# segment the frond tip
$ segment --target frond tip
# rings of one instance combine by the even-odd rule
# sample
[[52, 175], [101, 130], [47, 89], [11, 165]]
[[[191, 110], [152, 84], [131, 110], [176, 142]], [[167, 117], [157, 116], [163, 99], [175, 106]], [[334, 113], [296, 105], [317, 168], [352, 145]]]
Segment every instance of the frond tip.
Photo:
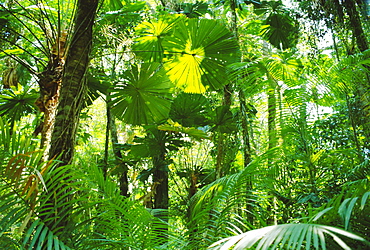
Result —
[[343, 249], [352, 249], [337, 235], [345, 236], [352, 239], [365, 242], [365, 243], [370, 244], [365, 239], [361, 237], [344, 230], [328, 226], [313, 224], [283, 224], [279, 225], [275, 225], [249, 231], [245, 233], [220, 240], [211, 245], [208, 249], [218, 249], [223, 250], [232, 249], [236, 250], [240, 249], [248, 249], [254, 246], [256, 250], [275, 249], [299, 249], [303, 248], [308, 249], [327, 249], [326, 246], [325, 236], [328, 235]]

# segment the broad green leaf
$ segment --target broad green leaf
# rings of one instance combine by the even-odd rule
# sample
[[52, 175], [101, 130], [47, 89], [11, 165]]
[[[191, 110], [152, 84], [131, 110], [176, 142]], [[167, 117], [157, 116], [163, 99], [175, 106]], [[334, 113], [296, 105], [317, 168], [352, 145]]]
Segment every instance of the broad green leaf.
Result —
[[84, 107], [86, 107], [92, 104], [97, 98], [101, 96], [101, 94], [107, 94], [107, 92], [109, 88], [109, 83], [105, 81], [101, 81], [97, 78], [90, 75], [88, 75], [87, 78], [87, 93], [84, 104]]
[[169, 124], [165, 124], [158, 126], [158, 128], [159, 130], [175, 132], [176, 133], [183, 133], [188, 135], [193, 138], [197, 140], [205, 139], [209, 139], [209, 137], [207, 133], [201, 130], [194, 128], [184, 127], [177, 123], [171, 123]]
[[169, 39], [172, 33], [173, 26], [181, 19], [181, 16], [174, 15], [176, 16], [162, 16], [157, 19], [159, 20], [147, 21], [143, 22], [136, 27], [136, 33], [140, 34], [135, 40], [135, 42], [132, 47], [133, 50], [138, 57], [143, 60], [149, 62], [161, 62], [164, 56], [163, 41]]
[[365, 206], [366, 202], [370, 195], [370, 192], [366, 192], [363, 196], [361, 200], [361, 210], [363, 210]]
[[333, 210], [333, 207], [329, 207], [325, 209], [316, 214], [313, 218], [310, 219], [310, 221], [315, 221], [317, 220], [323, 215], [327, 212], [331, 210], [332, 208]]
[[277, 48], [286, 49], [290, 48], [295, 47], [298, 41], [298, 24], [286, 13], [271, 13], [266, 20], [266, 26], [262, 29], [261, 34], [266, 39], [273, 45]]
[[221, 133], [231, 133], [237, 130], [236, 123], [233, 115], [228, 106], [221, 106], [216, 108], [214, 117], [212, 120], [215, 126], [214, 126], [213, 130], [219, 131]]
[[0, 116], [4, 116], [8, 118], [12, 122], [19, 120], [24, 116], [28, 114], [36, 112], [35, 102], [38, 96], [35, 90], [24, 89], [19, 84], [18, 89], [15, 88], [3, 90], [2, 94], [0, 96]]
[[[345, 229], [348, 230], [349, 226], [350, 218], [354, 207], [359, 197], [354, 197], [356, 198], [349, 198], [343, 201], [338, 210], [338, 212], [344, 221], [345, 225]], [[348, 203], [348, 207], [347, 205]]]
[[163, 69], [159, 63], [147, 63], [149, 64], [134, 65], [131, 70], [124, 75], [124, 82], [118, 83], [112, 91], [112, 111], [120, 118], [131, 124], [136, 125], [150, 124], [159, 122], [168, 118], [170, 107], [171, 92], [172, 84], [167, 77]]
[[182, 11], [187, 17], [192, 18], [196, 18], [201, 16], [208, 12], [208, 4], [204, 2], [200, 2], [198, 1], [195, 3], [184, 3], [180, 4], [180, 8], [184, 11]]
[[213, 90], [219, 89], [227, 83], [226, 65], [238, 61], [238, 45], [234, 36], [227, 28], [215, 20], [203, 19], [190, 19], [183, 20], [176, 25], [173, 35], [170, 39], [164, 41], [163, 46], [166, 52], [172, 55], [165, 63], [165, 67], [171, 80], [179, 87], [183, 88], [185, 92], [194, 93], [200, 93], [204, 92], [208, 89]]
[[172, 103], [171, 108], [169, 115], [171, 119], [181, 124], [186, 127], [199, 126], [203, 126], [208, 122], [205, 116], [209, 110], [209, 103], [206, 97], [200, 94], [181, 93], [174, 99]]
[[[101, 19], [100, 18], [99, 23], [104, 23], [104, 21], [108, 21], [108, 25], [113, 24], [118, 25], [120, 29], [128, 29], [132, 27], [133, 23], [134, 22], [140, 20], [141, 16], [141, 11], [145, 8], [146, 4], [144, 1], [136, 1], [138, 2], [130, 3], [126, 3], [126, 4], [122, 6], [118, 5], [116, 7], [112, 6], [107, 8], [107, 12], [103, 14], [100, 15]], [[113, 0], [116, 2], [120, 2], [121, 1]]]
[[123, 6], [122, 0], [105, 0], [104, 3], [107, 7], [109, 11], [113, 11], [120, 10]]
[[290, 87], [294, 87], [300, 84], [300, 81], [298, 81], [298, 77], [300, 74], [300, 70], [303, 68], [302, 63], [299, 59], [295, 58], [295, 56], [290, 53], [286, 53], [282, 52], [282, 53], [273, 55], [265, 61], [267, 71], [275, 80], [279, 81], [283, 81]]

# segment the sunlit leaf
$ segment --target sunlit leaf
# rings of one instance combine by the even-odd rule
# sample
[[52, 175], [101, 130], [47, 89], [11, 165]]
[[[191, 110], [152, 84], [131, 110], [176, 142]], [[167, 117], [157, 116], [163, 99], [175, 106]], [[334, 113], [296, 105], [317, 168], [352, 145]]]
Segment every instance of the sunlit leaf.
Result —
[[188, 135], [193, 138], [197, 140], [205, 139], [209, 139], [209, 137], [207, 133], [199, 129], [188, 127], [184, 127], [177, 123], [170, 123], [168, 124], [163, 124], [159, 126], [158, 127], [159, 130], [168, 131], [178, 133], [183, 133]]
[[24, 52], [24, 50], [20, 49], [9, 49], [5, 50], [2, 50], [2, 52], [0, 52], [0, 58], [5, 57], [11, 55], [16, 55], [23, 54]]
[[143, 22], [136, 27], [136, 32], [141, 35], [135, 39], [135, 42], [132, 48], [136, 55], [140, 58], [146, 61], [153, 62], [161, 62], [164, 56], [163, 41], [169, 39], [172, 33], [173, 26], [181, 19], [181, 16], [162, 16], [155, 20]]
[[170, 79], [179, 87], [190, 93], [204, 93], [207, 89], [212, 90], [218, 90], [227, 83], [226, 65], [233, 63], [238, 61], [238, 45], [232, 32], [216, 20], [202, 19], [186, 19], [180, 16], [162, 17], [156, 21], [144, 22], [138, 26], [137, 31], [140, 36], [135, 39], [135, 43], [133, 49], [138, 57], [146, 61], [155, 61], [159, 62], [163, 60], [165, 68]]
[[171, 92], [172, 84], [167, 77], [163, 69], [159, 63], [151, 63], [149, 64], [134, 65], [131, 70], [124, 75], [124, 82], [116, 84], [112, 92], [112, 103], [113, 107], [112, 111], [120, 118], [131, 124], [138, 125], [155, 123], [168, 118], [170, 106]]
[[219, 89], [227, 83], [226, 65], [238, 61], [238, 45], [232, 33], [224, 26], [215, 20], [203, 19], [189, 19], [178, 23], [171, 39], [166, 40], [163, 44], [164, 49], [172, 56], [165, 64], [169, 77], [177, 86], [185, 89], [185, 92], [196, 93], [203, 93], [206, 89], [215, 90]]

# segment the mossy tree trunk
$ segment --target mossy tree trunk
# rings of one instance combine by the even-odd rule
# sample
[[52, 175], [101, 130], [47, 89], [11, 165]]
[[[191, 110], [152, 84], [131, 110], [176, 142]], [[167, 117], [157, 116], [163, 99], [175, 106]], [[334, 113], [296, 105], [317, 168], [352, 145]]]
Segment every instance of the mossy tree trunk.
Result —
[[[99, 0], [78, 0], [72, 36], [63, 74], [62, 83], [59, 102], [55, 119], [54, 129], [51, 138], [49, 155], [49, 159], [59, 158], [59, 166], [66, 165], [72, 163], [75, 148], [76, 134], [78, 126], [80, 113], [85, 95], [86, 91], [86, 81], [85, 77], [89, 62], [92, 42], [92, 31], [97, 8]], [[47, 207], [45, 210], [50, 212], [45, 214], [49, 217], [49, 227], [56, 229], [59, 232], [65, 233], [64, 229], [69, 223], [69, 215], [73, 206], [68, 201], [68, 195], [62, 199], [58, 199], [59, 204], [55, 204], [55, 199], [51, 196], [50, 201], [45, 202]], [[51, 187], [48, 191], [62, 197], [65, 191], [55, 190]], [[59, 219], [50, 220], [50, 215]]]
[[87, 82], [85, 77], [89, 62], [92, 42], [92, 30], [97, 7], [99, 0], [79, 0], [74, 23], [74, 29], [66, 62], [63, 78], [63, 82], [60, 94], [60, 99], [57, 111], [54, 128], [51, 141], [50, 158], [58, 157], [65, 164], [70, 164], [73, 158], [77, 129], [79, 121], [79, 117], [86, 91]]

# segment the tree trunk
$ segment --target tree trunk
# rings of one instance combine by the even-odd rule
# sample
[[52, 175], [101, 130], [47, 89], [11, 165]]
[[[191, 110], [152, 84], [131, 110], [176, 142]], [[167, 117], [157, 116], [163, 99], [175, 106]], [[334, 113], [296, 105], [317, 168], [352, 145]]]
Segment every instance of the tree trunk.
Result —
[[65, 164], [70, 164], [72, 160], [74, 153], [75, 142], [81, 108], [85, 96], [86, 84], [85, 74], [88, 68], [89, 58], [92, 42], [92, 29], [98, 3], [98, 0], [78, 0], [76, 15], [74, 22], [74, 29], [63, 76], [63, 82], [60, 94], [60, 100], [51, 141], [50, 155], [50, 159], [56, 157]]
[[166, 140], [166, 136], [165, 131], [157, 130], [156, 132], [157, 142], [159, 153], [158, 155], [152, 157], [153, 167], [155, 169], [153, 175], [153, 182], [157, 188], [154, 192], [154, 209], [168, 209], [169, 205], [169, 199], [168, 190], [169, 192], [168, 183], [168, 173], [166, 159], [166, 150], [165, 146]]
[[[277, 115], [276, 110], [277, 106], [276, 93], [276, 83], [272, 76], [268, 75], [268, 79], [269, 84], [267, 92], [268, 98], [268, 152], [269, 150], [268, 157], [268, 176], [271, 180], [275, 179], [278, 175], [275, 162], [276, 158], [275, 154], [273, 149], [277, 147], [277, 138], [276, 123]], [[268, 219], [268, 224], [277, 224], [277, 218], [275, 214], [276, 209], [277, 205], [276, 206], [277, 200], [275, 196], [273, 198], [272, 204], [269, 209], [271, 209], [273, 216]]]
[[369, 49], [368, 43], [366, 37], [366, 36], [363, 30], [361, 21], [359, 13], [357, 10], [355, 2], [352, 0], [345, 0], [343, 3], [346, 9], [348, 17], [349, 17], [350, 25], [353, 34], [356, 40], [356, 42], [358, 49], [362, 52], [368, 49]]
[[[276, 89], [276, 84], [273, 78], [269, 76], [269, 88], [267, 93], [268, 97], [268, 149], [271, 150], [277, 146], [277, 141], [276, 120], [276, 116], [277, 118], [276, 111], [276, 92], [275, 87]], [[269, 157], [269, 168], [271, 164], [272, 166], [273, 161], [272, 157]]]
[[54, 126], [56, 113], [59, 100], [59, 94], [62, 82], [63, 72], [65, 64], [65, 60], [64, 57], [67, 51], [66, 44], [66, 33], [59, 34], [53, 47], [50, 55], [48, 64], [45, 70], [39, 75], [39, 79], [38, 83], [40, 88], [40, 96], [35, 103], [38, 107], [40, 111], [44, 113], [42, 122], [36, 129], [34, 133], [35, 137], [39, 133], [41, 133], [41, 143], [40, 147], [44, 149], [44, 160], [47, 160], [49, 151], [52, 133]]
[[[217, 146], [216, 167], [216, 179], [218, 179], [222, 177], [227, 173], [230, 166], [229, 165], [226, 160], [226, 155], [228, 152], [228, 145], [231, 145], [230, 138], [231, 135], [227, 135], [221, 132], [219, 132], [217, 138]], [[231, 84], [226, 84], [223, 90], [223, 96], [222, 105], [225, 106], [230, 107], [232, 102], [232, 88]]]
[[129, 183], [128, 180], [128, 168], [126, 164], [122, 161], [122, 154], [120, 150], [117, 146], [119, 142], [118, 140], [117, 129], [115, 121], [115, 117], [111, 114], [110, 110], [111, 108], [108, 102], [107, 104], [107, 111], [108, 125], [111, 136], [112, 147], [113, 149], [114, 155], [116, 160], [120, 166], [121, 171], [119, 177], [120, 189], [120, 193], [122, 196], [129, 197], [128, 190]]
[[[91, 49], [92, 39], [92, 29], [98, 4], [98, 0], [78, 0], [77, 7], [74, 23], [74, 28], [65, 66], [60, 93], [60, 98], [54, 125], [54, 130], [52, 134], [50, 150], [49, 155], [49, 159], [58, 158], [60, 161], [59, 166], [71, 163], [74, 155], [76, 134], [78, 126], [79, 118], [80, 113], [85, 94], [86, 85], [85, 74], [87, 70], [89, 61], [89, 54]], [[58, 204], [54, 204], [55, 200], [52, 198], [47, 202], [45, 216], [53, 216], [60, 219], [53, 221], [49, 221], [48, 226], [58, 231], [59, 233], [68, 234], [64, 229], [69, 223], [69, 215], [73, 205], [68, 203], [68, 195]], [[59, 197], [63, 196], [62, 190], [56, 190], [51, 187], [48, 191], [60, 195]]]
[[165, 244], [168, 239], [168, 225], [166, 222], [168, 222], [169, 195], [168, 170], [166, 159], [166, 131], [156, 130], [154, 135], [156, 138], [156, 142], [158, 154], [152, 157], [152, 161], [154, 170], [153, 177], [153, 190], [152, 190], [154, 198], [154, 209], [164, 209], [155, 215], [155, 216], [165, 222], [161, 226], [161, 228], [158, 232], [158, 240], [159, 244]]
[[[362, 23], [360, 15], [357, 9], [355, 1], [351, 0], [345, 0], [343, 3], [349, 18], [350, 26], [358, 49], [361, 53], [369, 49], [367, 38], [364, 32]], [[365, 145], [368, 149], [370, 146], [370, 139], [369, 141], [370, 133], [370, 121], [369, 119], [370, 115], [370, 111], [368, 107], [370, 103], [370, 95], [369, 97], [370, 90], [368, 82], [370, 81], [370, 75], [367, 73], [367, 81], [359, 82], [355, 92], [360, 107], [359, 108], [361, 111], [363, 119], [360, 119], [359, 122], [363, 127], [364, 133], [366, 138]], [[369, 70], [370, 70], [370, 67], [364, 66]]]

